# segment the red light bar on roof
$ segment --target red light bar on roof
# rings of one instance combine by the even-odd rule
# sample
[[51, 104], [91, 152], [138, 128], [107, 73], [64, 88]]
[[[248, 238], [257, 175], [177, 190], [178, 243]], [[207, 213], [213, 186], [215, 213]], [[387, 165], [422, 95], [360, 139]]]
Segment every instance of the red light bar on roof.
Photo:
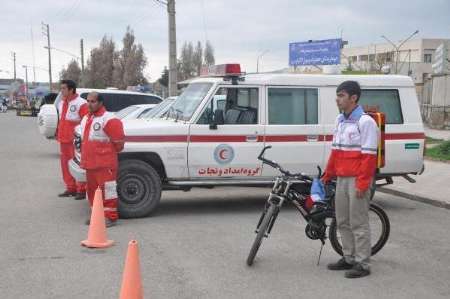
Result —
[[201, 76], [217, 77], [221, 77], [240, 76], [242, 75], [240, 64], [223, 64], [221, 65], [215, 65], [207, 67], [202, 67], [201, 72]]

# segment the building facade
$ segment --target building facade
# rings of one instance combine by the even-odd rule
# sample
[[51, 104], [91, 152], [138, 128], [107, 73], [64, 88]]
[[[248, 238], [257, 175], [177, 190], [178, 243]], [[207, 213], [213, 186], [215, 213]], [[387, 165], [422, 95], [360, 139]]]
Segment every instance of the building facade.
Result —
[[426, 80], [432, 73], [432, 63], [434, 59], [434, 53], [437, 47], [443, 43], [450, 43], [450, 39], [431, 39], [426, 38], [422, 39], [413, 39], [404, 43], [398, 51], [389, 43], [380, 43], [354, 47], [347, 47], [342, 49], [341, 58], [341, 63], [343, 67], [350, 70], [374, 72], [381, 72], [389, 70], [389, 73], [394, 74], [396, 73], [404, 75], [408, 75], [412, 77], [417, 86], [423, 85]]

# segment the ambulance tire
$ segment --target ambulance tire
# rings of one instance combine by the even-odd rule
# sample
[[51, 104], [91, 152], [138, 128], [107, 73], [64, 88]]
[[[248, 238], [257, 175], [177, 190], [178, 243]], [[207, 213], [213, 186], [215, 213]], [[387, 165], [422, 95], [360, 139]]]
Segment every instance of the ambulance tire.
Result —
[[156, 170], [146, 162], [138, 160], [131, 159], [129, 160], [125, 160], [120, 162], [117, 185], [119, 201], [118, 205], [120, 218], [136, 218], [149, 216], [157, 207], [160, 201], [162, 186], [161, 179]]

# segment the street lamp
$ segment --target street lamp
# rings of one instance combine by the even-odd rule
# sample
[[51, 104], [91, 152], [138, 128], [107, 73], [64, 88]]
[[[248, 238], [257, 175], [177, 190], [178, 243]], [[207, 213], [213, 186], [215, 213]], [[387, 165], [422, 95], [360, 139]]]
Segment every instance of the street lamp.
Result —
[[256, 73], [259, 73], [259, 61], [265, 54], [269, 52], [269, 50], [266, 50], [262, 52], [257, 58], [257, 66]]
[[401, 42], [398, 46], [389, 39], [384, 35], [380, 36], [393, 46], [396, 51], [396, 56], [395, 69], [395, 73], [398, 74], [398, 63], [400, 50], [401, 46], [409, 40], [415, 35], [419, 33], [419, 30], [414, 31], [409, 37], [402, 41]]

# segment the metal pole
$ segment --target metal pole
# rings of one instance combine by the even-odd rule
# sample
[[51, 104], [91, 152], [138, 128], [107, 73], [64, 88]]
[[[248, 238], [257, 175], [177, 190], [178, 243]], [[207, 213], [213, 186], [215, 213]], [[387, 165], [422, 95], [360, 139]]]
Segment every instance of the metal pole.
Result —
[[176, 30], [175, 7], [175, 0], [168, 0], [167, 5], [169, 32], [169, 96], [177, 96], [177, 59], [176, 36]]
[[266, 50], [262, 52], [257, 58], [257, 64], [256, 73], [259, 73], [259, 60], [270, 50]]
[[29, 100], [28, 85], [28, 73], [27, 71], [28, 67], [27, 65], [23, 65], [23, 66], [25, 69], [25, 81], [26, 93], [27, 103]]
[[50, 92], [52, 89], [52, 79], [51, 60], [51, 50], [50, 35], [49, 24], [46, 24], [42, 23], [43, 28], [44, 30], [44, 34], [47, 38], [48, 59], [49, 61], [49, 86]]
[[36, 83], [35, 68], [36, 70], [35, 63], [35, 53], [34, 42], [34, 38], [32, 26], [31, 27], [31, 33], [32, 49], [33, 66], [33, 84]]
[[408, 76], [412, 75], [411, 74], [411, 49], [409, 49], [409, 54], [408, 69]]
[[16, 53], [14, 52], [12, 52], [13, 61], [14, 69], [14, 80], [16, 80]]
[[80, 41], [80, 47], [81, 63], [81, 69], [83, 73], [84, 71], [84, 43], [82, 38]]

